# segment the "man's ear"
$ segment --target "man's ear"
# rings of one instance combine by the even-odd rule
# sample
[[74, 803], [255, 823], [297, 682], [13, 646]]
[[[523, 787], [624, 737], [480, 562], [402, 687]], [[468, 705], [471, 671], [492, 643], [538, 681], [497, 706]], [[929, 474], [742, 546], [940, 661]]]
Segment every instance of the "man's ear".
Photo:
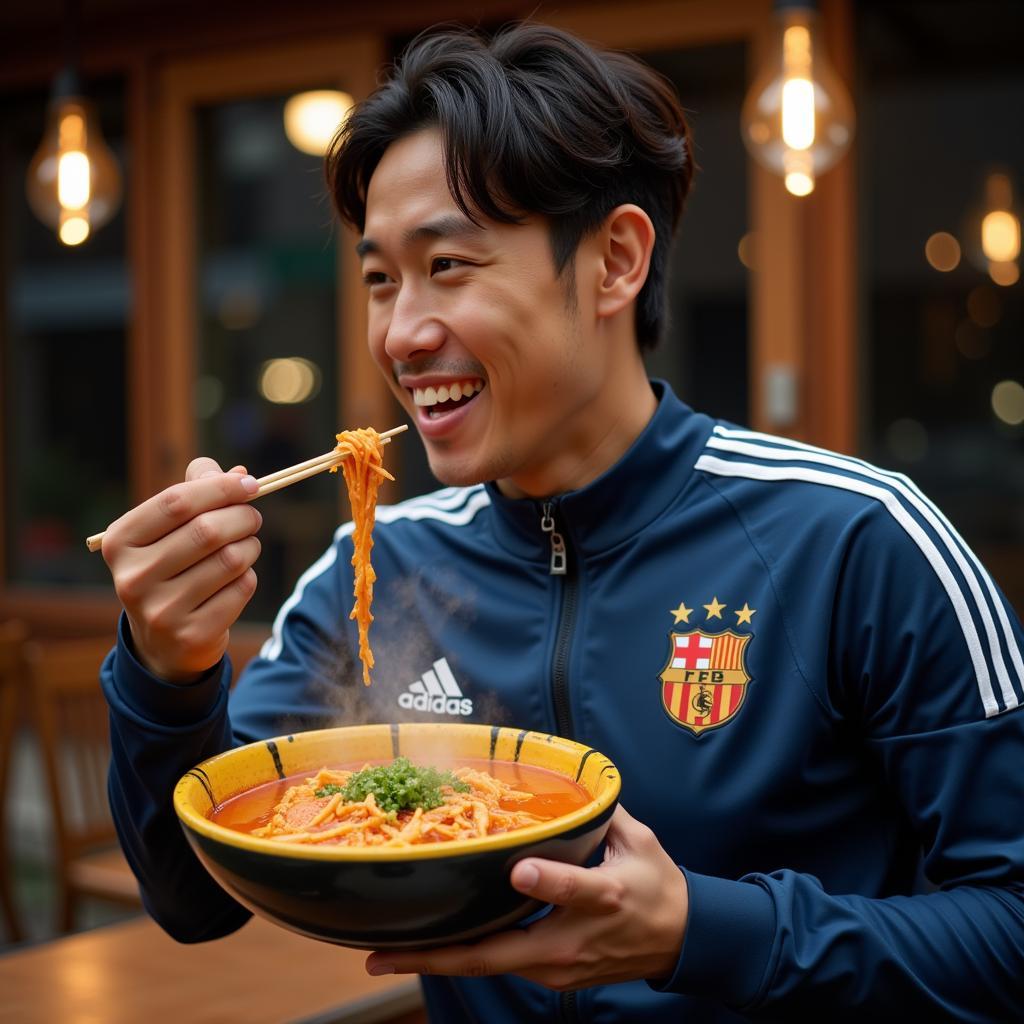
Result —
[[635, 300], [646, 281], [655, 239], [655, 230], [650, 218], [640, 207], [632, 204], [622, 204], [609, 213], [599, 234], [601, 241], [604, 273], [598, 289], [596, 311], [599, 317], [613, 317]]

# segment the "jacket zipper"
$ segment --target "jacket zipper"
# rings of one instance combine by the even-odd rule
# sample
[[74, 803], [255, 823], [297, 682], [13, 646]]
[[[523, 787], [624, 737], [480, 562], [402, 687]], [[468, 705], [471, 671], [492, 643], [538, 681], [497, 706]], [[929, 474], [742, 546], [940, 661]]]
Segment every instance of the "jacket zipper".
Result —
[[577, 992], [571, 991], [560, 994], [560, 1015], [561, 1019], [564, 1024], [579, 1024], [580, 1019], [577, 1001]]
[[557, 527], [555, 516], [555, 502], [543, 502], [541, 528], [549, 536], [551, 548], [549, 575], [563, 577], [562, 588], [562, 598], [557, 627], [555, 645], [552, 663], [552, 694], [557, 734], [569, 738], [573, 736], [569, 696], [568, 663], [578, 604], [578, 574], [574, 561], [570, 562], [569, 554], [564, 537]]
[[567, 553], [563, 536], [556, 528], [553, 502], [543, 502], [542, 507], [541, 530], [549, 536], [551, 551], [549, 569], [549, 575], [567, 575]]
[[[574, 561], [570, 563], [564, 536], [558, 529], [555, 517], [555, 502], [544, 502], [542, 506], [541, 530], [549, 536], [550, 548], [549, 575], [562, 577], [562, 598], [558, 621], [552, 665], [552, 693], [557, 735], [572, 738], [572, 724], [569, 695], [568, 665], [572, 638], [578, 607], [578, 575]], [[559, 1004], [559, 1018], [565, 1024], [576, 1024], [579, 1020], [576, 992], [560, 993]]]

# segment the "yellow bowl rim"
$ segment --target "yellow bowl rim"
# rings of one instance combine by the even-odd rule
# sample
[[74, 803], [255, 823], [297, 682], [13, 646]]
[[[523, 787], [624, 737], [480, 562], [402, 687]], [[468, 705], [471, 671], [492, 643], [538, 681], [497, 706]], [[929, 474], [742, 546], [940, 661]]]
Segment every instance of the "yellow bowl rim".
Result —
[[[607, 783], [602, 793], [576, 810], [548, 821], [491, 836], [401, 847], [376, 847], [360, 848], [320, 845], [283, 843], [270, 838], [258, 837], [218, 824], [185, 802], [185, 791], [201, 783], [195, 773], [242, 750], [271, 743], [284, 744], [290, 738], [365, 727], [355, 725], [291, 733], [255, 741], [208, 758], [184, 774], [176, 785], [173, 794], [173, 804], [179, 820], [190, 830], [204, 837], [238, 849], [301, 860], [336, 862], [370, 863], [432, 859], [506, 849], [537, 842], [572, 831], [599, 816], [616, 802], [620, 793], [621, 779], [617, 768], [606, 755], [577, 741], [533, 730], [518, 730], [543, 741], [578, 748], [582, 755], [590, 752]], [[480, 723], [436, 723], [456, 728], [494, 728]]]

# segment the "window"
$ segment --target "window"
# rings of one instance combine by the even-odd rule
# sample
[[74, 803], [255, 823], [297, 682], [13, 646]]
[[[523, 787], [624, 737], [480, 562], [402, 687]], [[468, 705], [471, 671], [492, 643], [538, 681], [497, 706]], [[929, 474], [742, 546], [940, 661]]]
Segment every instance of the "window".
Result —
[[[88, 553], [83, 538], [102, 529], [128, 507], [126, 428], [126, 329], [131, 307], [131, 285], [126, 263], [124, 200], [116, 216], [79, 246], [69, 249], [31, 211], [25, 198], [25, 178], [29, 163], [42, 138], [48, 96], [40, 92], [0, 99], [0, 119], [4, 125], [0, 163], [3, 236], [1, 321], [2, 329], [4, 565], [6, 581], [14, 584], [109, 585], [109, 575], [101, 558]], [[105, 139], [120, 161], [126, 194], [129, 184], [125, 145], [124, 85], [119, 81], [86, 82], [88, 95], [96, 104]]]
[[[200, 108], [197, 113], [198, 264], [195, 406], [198, 428], [198, 451], [218, 459], [225, 469], [241, 462], [257, 477], [330, 450], [344, 417], [338, 409], [336, 351], [337, 262], [334, 217], [324, 184], [322, 159], [299, 152], [287, 139], [283, 126], [284, 95], [227, 102]], [[261, 584], [243, 617], [268, 621], [300, 573], [323, 551], [338, 521], [339, 475], [322, 474], [261, 503], [263, 549], [257, 569]]]
[[697, 169], [676, 238], [670, 267], [668, 328], [657, 350], [647, 359], [650, 374], [667, 378], [680, 397], [699, 411], [743, 423], [749, 422], [748, 387], [748, 305], [747, 270], [739, 258], [740, 244], [748, 229], [746, 155], [738, 128], [746, 83], [746, 47], [741, 42], [641, 54], [645, 61], [672, 81], [688, 115]]
[[981, 250], [979, 221], [1008, 185], [1019, 226], [1024, 178], [1024, 138], [1018, 129], [1024, 102], [1024, 70], [1016, 43], [1024, 30], [1024, 10], [1003, 3], [879, 3], [857, 4], [861, 86], [859, 98], [865, 342], [863, 411], [864, 449], [875, 462], [908, 473], [943, 510], [989, 568], [1020, 612], [1024, 608], [1024, 292], [1011, 267], [995, 267], [995, 281]]

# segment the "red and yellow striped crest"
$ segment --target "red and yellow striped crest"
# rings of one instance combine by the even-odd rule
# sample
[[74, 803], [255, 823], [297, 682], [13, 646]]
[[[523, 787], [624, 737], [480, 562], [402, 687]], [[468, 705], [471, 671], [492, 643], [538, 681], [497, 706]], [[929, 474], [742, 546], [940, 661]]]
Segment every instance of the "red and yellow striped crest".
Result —
[[661, 673], [663, 706], [672, 719], [698, 735], [705, 730], [723, 725], [737, 714], [743, 704], [750, 678], [744, 665], [744, 653], [752, 635], [740, 635], [731, 630], [713, 634], [697, 630], [687, 633], [671, 632], [669, 659]]

